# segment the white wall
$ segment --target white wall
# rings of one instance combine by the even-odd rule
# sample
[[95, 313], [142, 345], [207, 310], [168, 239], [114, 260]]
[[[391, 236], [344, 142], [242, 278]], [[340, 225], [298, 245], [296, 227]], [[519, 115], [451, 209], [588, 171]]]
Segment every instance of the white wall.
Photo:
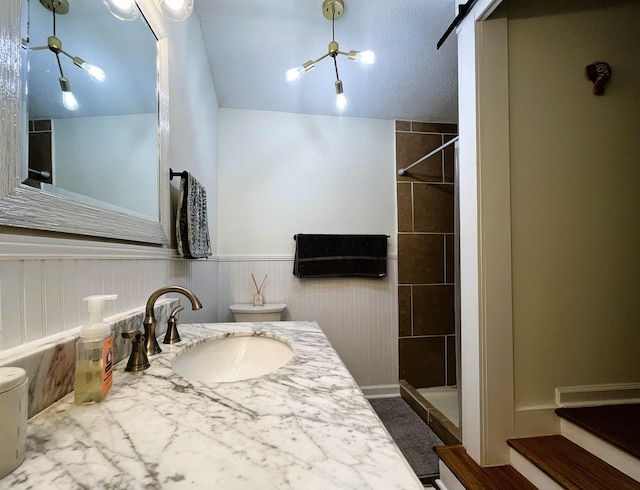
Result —
[[[511, 178], [512, 211], [515, 390], [517, 408], [554, 406], [554, 387], [640, 381], [640, 366], [638, 359], [640, 304], [640, 230], [639, 224], [640, 152], [640, 108], [637, 34], [640, 23], [640, 5], [627, 2], [599, 2], [603, 7], [584, 11], [543, 2], [537, 7], [523, 0], [509, 0], [509, 46]], [[586, 65], [603, 59], [612, 66], [612, 77], [603, 96], [595, 96], [585, 73]]]
[[218, 255], [293, 255], [295, 246], [293, 236], [297, 233], [321, 233], [386, 234], [390, 236], [390, 252], [395, 254], [396, 220], [394, 154], [394, 122], [385, 120], [315, 116], [251, 110], [220, 109], [219, 178], [222, 184], [219, 190]]
[[[253, 287], [250, 274], [254, 273], [258, 280], [269, 274], [264, 291], [266, 301], [287, 303], [286, 319], [317, 321], [360, 385], [369, 387], [383, 385], [389, 390], [397, 389], [398, 376], [397, 343], [397, 291], [395, 165], [394, 121], [317, 116], [248, 110], [220, 109], [219, 158], [218, 251], [220, 257], [220, 272], [218, 306], [220, 320], [229, 320], [228, 305], [251, 302]], [[390, 236], [388, 274], [385, 279], [297, 279], [292, 275], [296, 233], [323, 233], [386, 234]]]
[[158, 119], [156, 113], [58, 119], [53, 121], [53, 185], [134, 211], [157, 221], [158, 217], [158, 136]]
[[[169, 158], [170, 164], [174, 171], [190, 171], [207, 190], [208, 215], [212, 252], [216, 254], [217, 221], [218, 161], [218, 103], [198, 18], [195, 12], [184, 22], [180, 23], [165, 21], [169, 38], [170, 94], [170, 139]], [[172, 183], [172, 204], [176, 203], [180, 179], [175, 177]]]

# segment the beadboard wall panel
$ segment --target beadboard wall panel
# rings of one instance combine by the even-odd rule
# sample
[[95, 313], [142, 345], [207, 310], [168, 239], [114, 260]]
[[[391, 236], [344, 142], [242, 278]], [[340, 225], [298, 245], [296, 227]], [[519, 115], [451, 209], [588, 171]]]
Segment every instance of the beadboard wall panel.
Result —
[[36, 260], [26, 260], [22, 262], [23, 286], [24, 290], [22, 295], [23, 301], [25, 337], [25, 341], [28, 342], [40, 339], [46, 335], [45, 308], [46, 300], [43, 280], [44, 272], [44, 261]]
[[387, 278], [380, 279], [351, 278], [299, 279], [293, 276], [293, 257], [229, 258], [190, 261], [173, 258], [107, 257], [91, 256], [73, 257], [53, 254], [27, 258], [0, 254], [0, 349], [5, 350], [82, 325], [88, 320], [87, 306], [82, 298], [91, 294], [118, 293], [118, 300], [107, 303], [105, 314], [109, 316], [144, 305], [150, 293], [163, 286], [175, 284], [190, 288], [204, 304], [202, 310], [192, 311], [188, 302], [179, 295], [175, 295], [185, 307], [178, 318], [181, 323], [232, 321], [228, 308], [232, 303], [251, 302], [255, 290], [251, 277], [252, 272], [259, 282], [269, 273], [263, 291], [266, 302], [285, 302], [288, 306], [284, 320], [313, 320], [318, 322], [360, 386], [393, 385], [398, 382], [397, 329], [397, 258], [389, 259]]
[[181, 303], [185, 308], [179, 315], [179, 323], [201, 323], [218, 322], [218, 302], [217, 298], [219, 286], [218, 275], [218, 261], [214, 257], [204, 260], [176, 260], [171, 262], [171, 274], [177, 284], [186, 287], [194, 293], [203, 305], [202, 309], [193, 311], [188, 300], [181, 295], [174, 295]]
[[263, 289], [264, 301], [270, 303], [282, 302], [288, 304], [284, 320], [308, 320], [317, 321], [360, 386], [389, 385], [398, 383], [397, 324], [397, 258], [391, 258], [388, 263], [388, 276], [382, 279], [356, 278], [335, 278], [299, 279], [293, 276], [293, 257], [220, 257], [219, 261], [218, 314], [219, 321], [230, 321], [232, 317], [227, 307], [235, 303], [251, 303], [255, 289], [251, 276], [252, 272], [258, 283], [269, 273]]
[[45, 335], [51, 335], [63, 331], [65, 323], [63, 317], [64, 311], [63, 307], [64, 303], [64, 291], [62, 281], [62, 262], [57, 260], [46, 261], [43, 265], [43, 286], [44, 290], [49, 291], [49, 295], [44, 296], [45, 300], [44, 309], [47, 315], [46, 331]]
[[150, 293], [156, 287], [166, 284], [167, 268], [163, 260], [118, 260], [87, 258], [79, 259], [65, 258], [21, 259], [17, 258], [0, 260], [0, 303], [2, 307], [0, 329], [0, 348], [7, 349], [79, 326], [88, 320], [87, 305], [81, 298], [93, 294], [118, 293], [118, 300], [107, 303], [105, 312], [107, 316], [139, 306], [144, 303], [142, 292]]
[[22, 284], [21, 263], [17, 261], [6, 262], [0, 260], [0, 348], [7, 346], [16, 346], [21, 344], [23, 340], [23, 308], [22, 293], [23, 289]]
[[40, 253], [24, 256], [14, 253], [0, 253], [0, 350], [10, 349], [84, 324], [88, 319], [87, 304], [81, 298], [94, 294], [118, 293], [118, 299], [105, 305], [105, 315], [109, 316], [139, 307], [144, 304], [151, 293], [160, 287], [172, 284], [181, 285], [193, 290], [201, 299], [204, 306], [202, 310], [192, 313], [188, 303], [181, 295], [167, 295], [180, 298], [185, 308], [180, 317], [180, 322], [212, 322], [217, 320], [217, 303], [215, 299], [218, 281], [216, 260], [198, 261], [188, 261], [169, 257], [141, 258], [135, 254], [104, 257], [89, 253], [84, 256], [74, 257], [61, 253], [59, 249], [48, 250], [45, 246]]

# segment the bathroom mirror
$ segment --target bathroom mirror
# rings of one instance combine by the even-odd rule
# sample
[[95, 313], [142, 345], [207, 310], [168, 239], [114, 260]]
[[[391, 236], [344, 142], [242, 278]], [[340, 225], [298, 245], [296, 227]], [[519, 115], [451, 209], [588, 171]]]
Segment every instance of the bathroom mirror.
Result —
[[[99, 90], [99, 83], [92, 80], [68, 58], [60, 55], [65, 77], [70, 80], [80, 107], [84, 107], [78, 118], [66, 118], [64, 113], [47, 112], [41, 107], [28, 108], [24, 90], [33, 83], [34, 90], [38, 84], [26, 70], [40, 70], [41, 79], [51, 78], [49, 83], [40, 84], [42, 90], [52, 92], [50, 97], [61, 103], [60, 75], [54, 53], [47, 49], [29, 52], [22, 47], [30, 20], [27, 0], [3, 0], [0, 4], [0, 54], [5, 62], [0, 67], [0, 98], [3, 109], [0, 121], [0, 140], [4, 148], [0, 158], [0, 168], [3, 178], [0, 187], [0, 225], [36, 229], [155, 244], [166, 244], [169, 226], [167, 146], [168, 142], [167, 41], [159, 16], [150, 0], [138, 0], [137, 4], [145, 19], [137, 20], [150, 27], [149, 36], [155, 36], [156, 53], [152, 64], [158, 68], [151, 76], [154, 80], [134, 89], [139, 91], [151, 89], [157, 108], [154, 168], [139, 170], [139, 174], [125, 174], [126, 167], [137, 167], [146, 157], [138, 156], [135, 161], [118, 167], [124, 154], [99, 163], [97, 169], [90, 166], [99, 158], [98, 154], [90, 156], [91, 144], [78, 156], [69, 151], [95, 138], [96, 145], [103, 138], [115, 149], [130, 148], [132, 154], [137, 147], [132, 129], [106, 137], [101, 129], [98, 137], [87, 130], [102, 116], [112, 118], [111, 127], [122, 125], [112, 119], [122, 114], [106, 114], [105, 106], [117, 106], [107, 99], [107, 104], [90, 103], [83, 86]], [[69, 137], [82, 139], [67, 147], [58, 149], [61, 154], [80, 161], [74, 169], [82, 171], [84, 180], [80, 186], [60, 192], [26, 185], [27, 174], [28, 122], [34, 115], [37, 119], [49, 119]], [[99, 65], [90, 57], [95, 48], [94, 41], [87, 41], [85, 48], [79, 40], [99, 27], [83, 26], [81, 22], [73, 22], [73, 27], [80, 32], [74, 35], [57, 16], [56, 35], [63, 43], [63, 50]], [[141, 190], [144, 183], [149, 184], [157, 204], [142, 210], [130, 209], [135, 206], [118, 204], [118, 196], [149, 201], [148, 193]], [[135, 84], [132, 79], [118, 72], [119, 64], [105, 61], [107, 77], [124, 84]], [[144, 117], [148, 120], [150, 103], [141, 91], [138, 102], [141, 107], [128, 112], [128, 118]], [[82, 11], [81, 4], [96, 4], [109, 22], [130, 23], [113, 18], [103, 2], [86, 2], [76, 0], [78, 11]], [[39, 0], [31, 0], [31, 15], [38, 8], [51, 19], [49, 30], [53, 29], [53, 14], [42, 6]], [[84, 199], [90, 179], [104, 194]], [[127, 56], [114, 42], [98, 48], [105, 51], [114, 48], [115, 58]], [[48, 37], [31, 31], [32, 47]], [[54, 171], [61, 177], [65, 171], [58, 157]], [[55, 62], [53, 66], [43, 67], [36, 62], [36, 58]], [[131, 36], [129, 50], [136, 50], [135, 36]], [[124, 188], [117, 184], [118, 180], [134, 187]], [[27, 52], [35, 63], [28, 63]], [[74, 8], [74, 0], [70, 0], [70, 10]], [[111, 209], [105, 208], [105, 202], [111, 204]], [[129, 135], [129, 141], [121, 140]], [[157, 79], [157, 93], [154, 83]], [[121, 108], [114, 112], [124, 112]]]

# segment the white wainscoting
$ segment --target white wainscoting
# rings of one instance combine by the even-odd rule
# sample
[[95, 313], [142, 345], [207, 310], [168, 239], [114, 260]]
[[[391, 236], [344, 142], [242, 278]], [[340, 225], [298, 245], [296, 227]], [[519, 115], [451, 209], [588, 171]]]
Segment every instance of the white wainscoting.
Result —
[[150, 247], [118, 246], [68, 240], [29, 239], [22, 236], [0, 235], [0, 350], [6, 350], [54, 334], [77, 327], [88, 320], [87, 304], [81, 299], [87, 295], [117, 293], [119, 298], [113, 302], [107, 302], [105, 314], [109, 316], [144, 305], [150, 294], [160, 287], [175, 284], [190, 288], [199, 296], [204, 306], [202, 310], [192, 313], [187, 302], [182, 298], [185, 309], [180, 316], [181, 323], [192, 322], [217, 321], [216, 289], [217, 285], [217, 260], [187, 261], [174, 258], [170, 250]]
[[343, 278], [299, 279], [293, 276], [293, 257], [247, 257], [228, 256], [219, 258], [218, 303], [218, 321], [231, 321], [232, 317], [228, 309], [229, 305], [236, 303], [251, 303], [255, 289], [251, 276], [252, 272], [259, 284], [265, 275], [270, 274], [262, 291], [266, 303], [282, 302], [288, 304], [284, 320], [309, 320], [318, 322], [358, 384], [364, 389], [369, 386], [398, 384], [398, 324], [397, 301], [397, 256], [389, 259], [387, 277], [381, 279]]
[[0, 350], [5, 350], [79, 326], [88, 320], [87, 307], [81, 298], [93, 294], [118, 293], [118, 299], [106, 305], [105, 314], [109, 316], [144, 305], [149, 295], [159, 287], [175, 284], [187, 287], [197, 295], [203, 305], [202, 310], [192, 311], [187, 300], [176, 294], [185, 308], [179, 315], [179, 323], [232, 321], [228, 306], [234, 303], [251, 302], [254, 289], [251, 272], [259, 282], [269, 273], [263, 292], [265, 302], [285, 302], [288, 306], [284, 320], [310, 320], [317, 321], [362, 389], [389, 386], [392, 391], [398, 381], [397, 256], [389, 259], [387, 277], [381, 279], [347, 278], [299, 279], [293, 276], [293, 257], [225, 257], [189, 261], [175, 258], [167, 249], [123, 246], [117, 249], [100, 245], [66, 245], [62, 242], [30, 244], [11, 240], [0, 236]]
[[201, 310], [193, 311], [188, 300], [181, 295], [168, 295], [181, 299], [181, 303], [185, 308], [180, 312], [178, 317], [179, 323], [210, 323], [219, 321], [217, 293], [218, 289], [218, 262], [217, 258], [192, 260], [176, 259], [170, 262], [170, 278], [172, 284], [176, 284], [187, 288], [195, 294], [203, 305]]

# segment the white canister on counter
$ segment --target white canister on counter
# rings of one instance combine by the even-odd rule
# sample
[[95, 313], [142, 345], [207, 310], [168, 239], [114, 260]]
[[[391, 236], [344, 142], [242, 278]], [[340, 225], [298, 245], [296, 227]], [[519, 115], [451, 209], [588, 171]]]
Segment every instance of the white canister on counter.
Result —
[[18, 467], [24, 461], [26, 452], [26, 440], [28, 409], [28, 379], [24, 369], [17, 367], [0, 367], [0, 478], [6, 476]]

